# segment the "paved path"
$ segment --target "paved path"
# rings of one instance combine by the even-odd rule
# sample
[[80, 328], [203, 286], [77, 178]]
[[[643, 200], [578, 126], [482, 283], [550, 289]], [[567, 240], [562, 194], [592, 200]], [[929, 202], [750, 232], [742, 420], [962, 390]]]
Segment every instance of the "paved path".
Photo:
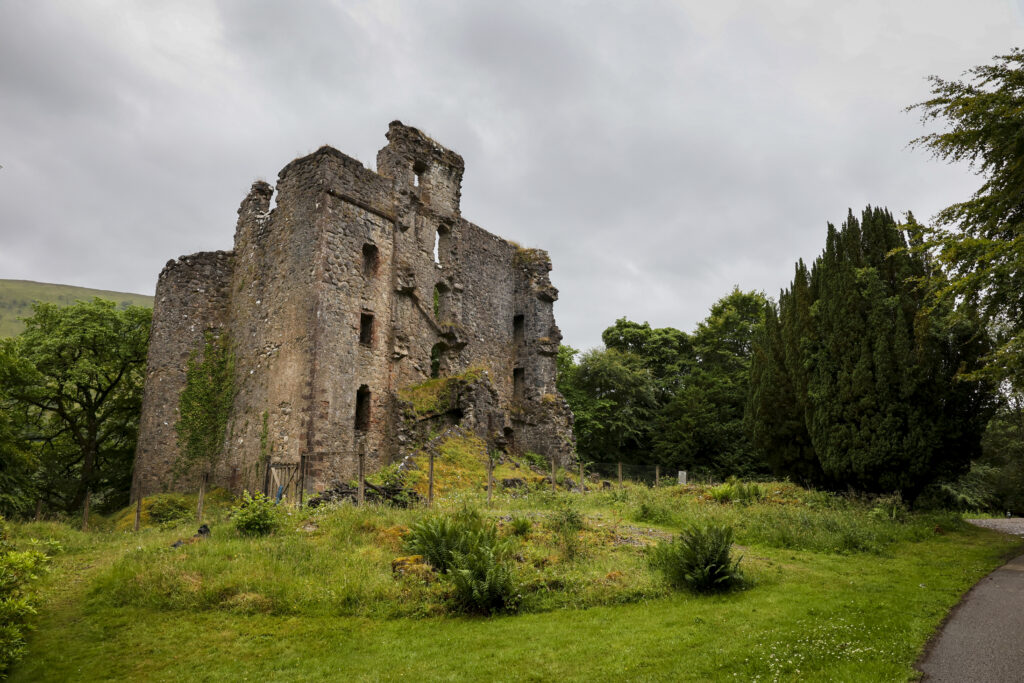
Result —
[[[1024, 683], [1024, 554], [983, 578], [963, 599], [953, 611], [937, 638], [932, 642], [918, 666], [925, 674], [923, 680], [935, 683]], [[1024, 536], [1024, 518], [1008, 519], [968, 520], [975, 524], [1007, 533]]]

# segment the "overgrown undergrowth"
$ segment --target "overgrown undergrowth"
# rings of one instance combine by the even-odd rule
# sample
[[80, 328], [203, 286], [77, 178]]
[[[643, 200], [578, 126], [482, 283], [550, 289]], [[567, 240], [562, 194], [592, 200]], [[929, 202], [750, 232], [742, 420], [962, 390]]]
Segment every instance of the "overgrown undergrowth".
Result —
[[[714, 524], [732, 528], [743, 559], [744, 591], [724, 597], [692, 597], [678, 619], [697, 609], [708, 633], [692, 647], [718, 647], [716, 638], [728, 638], [753, 609], [782, 610], [770, 633], [746, 636], [748, 648], [790, 652], [794, 664], [729, 660], [750, 678], [779, 672], [799, 679], [797, 669], [835, 672], [836, 662], [847, 662], [846, 654], [808, 654], [797, 645], [808, 637], [832, 638], [840, 651], [859, 642], [871, 658], [908, 667], [927, 636], [961, 592], [1018, 545], [966, 527], [956, 514], [910, 513], [888, 501], [854, 500], [806, 490], [787, 483], [766, 483], [762, 495], [745, 502], [718, 502], [704, 486], [668, 486], [656, 489], [634, 486], [582, 495], [541, 490], [496, 492], [491, 507], [476, 486], [452, 491], [431, 509], [341, 505], [283, 513], [281, 526], [269, 536], [245, 538], [232, 528], [226, 505], [210, 507], [211, 538], [171, 548], [173, 541], [192, 536], [194, 522], [154, 524], [137, 534], [115, 530], [124, 524], [108, 523], [106, 531], [83, 534], [56, 523], [13, 525], [14, 539], [53, 538], [65, 551], [57, 557], [51, 595], [62, 595], [60, 604], [83, 621], [105, 623], [133, 613], [194, 623], [203, 614], [229, 630], [251, 619], [369, 619], [379, 625], [429, 623], [442, 630], [452, 628], [434, 620], [466, 609], [453, 580], [435, 571], [395, 571], [408, 551], [409, 529], [425, 521], [471, 509], [496, 530], [495, 557], [507, 562], [520, 616], [508, 617], [543, 631], [542, 623], [561, 623], [566, 609], [619, 607], [624, 620], [640, 618], [629, 604], [643, 610], [680, 599], [650, 561], [653, 546], [668, 542], [685, 526]], [[842, 575], [843, 584], [926, 604], [921, 613], [859, 615], [838, 596], [823, 588]], [[933, 553], [945, 554], [946, 574], [933, 576], [916, 558]], [[44, 616], [38, 642], [45, 645], [50, 637]], [[921, 594], [927, 582], [943, 586], [938, 593]], [[900, 638], [900, 647], [887, 649], [881, 643]], [[96, 646], [80, 643], [82, 658]], [[455, 669], [459, 675], [470, 675], [472, 669]]]

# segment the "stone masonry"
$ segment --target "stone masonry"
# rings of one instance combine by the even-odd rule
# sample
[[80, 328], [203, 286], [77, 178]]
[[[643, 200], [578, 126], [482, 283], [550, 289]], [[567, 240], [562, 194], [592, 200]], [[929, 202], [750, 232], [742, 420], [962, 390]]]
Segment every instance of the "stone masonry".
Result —
[[567, 466], [573, 457], [572, 415], [555, 386], [555, 359], [561, 335], [552, 315], [557, 292], [549, 281], [550, 261], [545, 251], [521, 248], [463, 219], [459, 209], [464, 160], [414, 128], [392, 121], [385, 146], [377, 155], [377, 173], [329, 146], [289, 163], [279, 174], [276, 189], [258, 181], [240, 205], [233, 251], [195, 254], [167, 262], [157, 286], [133, 487], [134, 497], [191, 485], [171, 478], [171, 468], [178, 454], [175, 427], [188, 357], [203, 345], [205, 332], [229, 333], [236, 353], [236, 396], [228, 427], [226, 450], [211, 482], [228, 488], [272, 491], [270, 470], [295, 472], [308, 493], [355, 476], [360, 452], [368, 473], [398, 458], [407, 447], [399, 389], [437, 377], [454, 376], [471, 369], [484, 372], [488, 387], [460, 399], [459, 416], [473, 413], [472, 428], [494, 448], [541, 453]]

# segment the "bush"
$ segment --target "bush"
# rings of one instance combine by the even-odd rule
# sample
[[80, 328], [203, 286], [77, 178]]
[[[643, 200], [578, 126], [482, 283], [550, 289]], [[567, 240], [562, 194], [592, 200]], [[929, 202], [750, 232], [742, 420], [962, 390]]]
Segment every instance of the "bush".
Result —
[[869, 514], [872, 518], [895, 522], [903, 522], [906, 518], [907, 514], [907, 510], [899, 494], [879, 497], [875, 500]]
[[266, 535], [277, 529], [280, 524], [280, 511], [274, 501], [259, 492], [252, 496], [246, 490], [240, 503], [231, 509], [231, 514], [235, 528], [244, 536], [259, 536]]
[[515, 536], [524, 537], [528, 536], [532, 529], [532, 523], [529, 518], [521, 516], [513, 516], [510, 522], [510, 527], [511, 533]]
[[547, 521], [547, 526], [555, 533], [557, 542], [565, 558], [570, 561], [580, 554], [581, 545], [579, 533], [585, 526], [583, 515], [569, 502], [563, 501], [556, 510], [552, 512]]
[[35, 550], [18, 551], [7, 541], [5, 521], [0, 516], [0, 679], [5, 678], [10, 667], [24, 655], [26, 642], [25, 634], [29, 627], [26, 623], [27, 618], [35, 613], [33, 596], [27, 591], [27, 586], [45, 566], [48, 561], [44, 554]]
[[739, 569], [741, 558], [731, 560], [733, 532], [732, 527], [711, 523], [705, 525], [695, 525], [686, 529], [673, 541], [659, 544], [653, 551], [651, 557], [651, 566], [662, 572], [669, 583], [676, 588], [687, 588], [696, 592], [706, 593], [725, 591], [741, 585], [743, 577]]
[[426, 562], [442, 573], [450, 576], [455, 591], [454, 596], [457, 607], [464, 611], [478, 613], [491, 613], [499, 611], [512, 611], [517, 608], [521, 597], [511, 569], [504, 557], [510, 548], [509, 544], [499, 541], [495, 524], [472, 508], [465, 508], [453, 514], [431, 517], [413, 525], [405, 541], [405, 551], [423, 556]]
[[185, 496], [178, 494], [158, 494], [148, 499], [148, 511], [150, 520], [154, 523], [161, 526], [170, 526], [190, 518], [194, 511]]
[[451, 515], [441, 515], [425, 519], [413, 525], [405, 541], [405, 550], [411, 554], [423, 555], [426, 562], [442, 573], [448, 573], [455, 554], [466, 555], [479, 546], [493, 547], [497, 546], [497, 529], [493, 522], [484, 519], [476, 509], [466, 508]]
[[760, 485], [753, 482], [745, 483], [734, 477], [730, 477], [726, 482], [710, 489], [709, 493], [716, 502], [727, 503], [734, 501], [744, 503], [752, 503], [762, 501], [766, 496], [766, 490]]
[[466, 612], [491, 614], [497, 612], [508, 612], [517, 610], [522, 597], [510, 567], [493, 547], [482, 544], [476, 546], [466, 553], [454, 552], [450, 572], [455, 594], [455, 601], [458, 608]]

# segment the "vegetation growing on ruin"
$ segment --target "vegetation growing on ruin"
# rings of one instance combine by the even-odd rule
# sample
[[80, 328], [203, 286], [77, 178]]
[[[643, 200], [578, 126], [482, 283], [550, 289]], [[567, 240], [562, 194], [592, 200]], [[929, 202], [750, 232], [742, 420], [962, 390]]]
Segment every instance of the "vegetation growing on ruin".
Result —
[[[185, 386], [179, 397], [179, 419], [175, 427], [178, 438], [179, 455], [174, 465], [175, 476], [181, 476], [195, 470], [208, 474], [214, 470], [224, 450], [228, 420], [236, 392], [234, 378], [235, 356], [231, 336], [223, 332], [218, 335], [207, 331], [203, 347], [193, 352], [187, 362]], [[261, 436], [261, 456], [265, 439]], [[264, 414], [264, 429], [266, 426], [266, 414]]]
[[514, 259], [515, 265], [532, 266], [548, 261], [548, 256], [545, 250], [534, 248], [525, 248], [515, 244], [516, 249]]
[[439, 415], [449, 410], [453, 387], [460, 383], [468, 383], [481, 378], [486, 371], [481, 367], [472, 367], [460, 374], [430, 379], [423, 382], [398, 389], [398, 395], [401, 400], [411, 404], [413, 412], [418, 416]]

